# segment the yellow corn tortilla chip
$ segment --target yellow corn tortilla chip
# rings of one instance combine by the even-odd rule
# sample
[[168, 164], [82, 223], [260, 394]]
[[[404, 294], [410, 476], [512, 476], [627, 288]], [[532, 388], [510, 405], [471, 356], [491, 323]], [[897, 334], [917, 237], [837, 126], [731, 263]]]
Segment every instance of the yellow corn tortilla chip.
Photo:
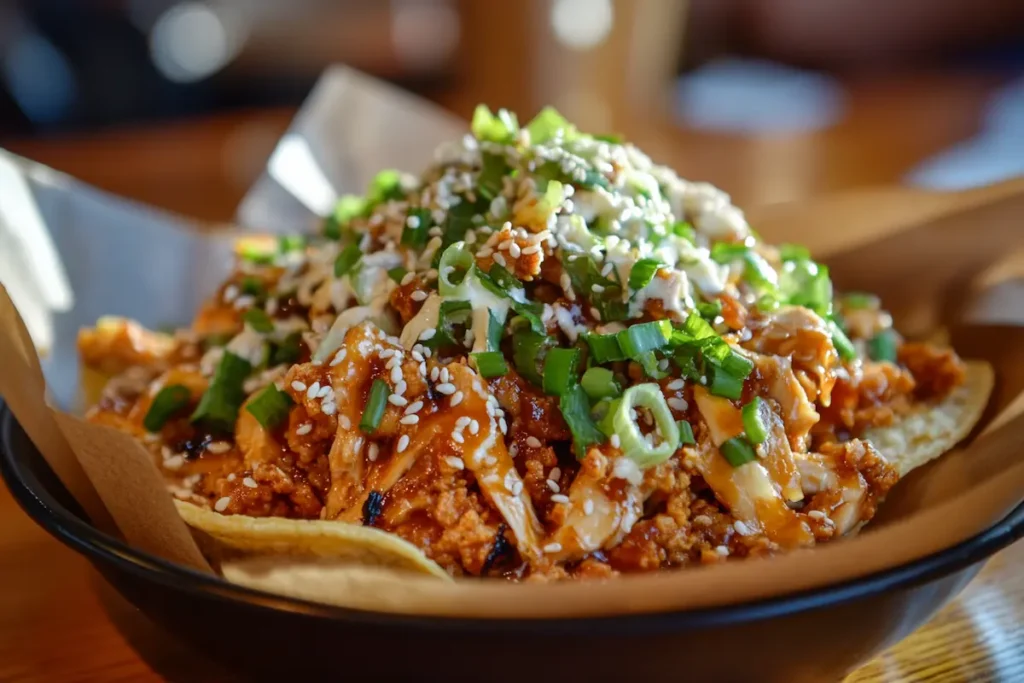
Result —
[[969, 361], [967, 365], [967, 375], [965, 383], [939, 404], [921, 405], [920, 409], [888, 427], [869, 429], [864, 435], [898, 470], [900, 477], [940, 456], [951, 449], [971, 432], [983, 414], [994, 385], [994, 373], [991, 365], [982, 361]]
[[272, 517], [257, 518], [238, 515], [223, 515], [184, 501], [176, 500], [177, 509], [188, 525], [203, 532], [223, 547], [251, 556], [266, 556], [278, 559], [285, 568], [291, 559], [300, 564], [302, 558], [326, 558], [341, 564], [382, 567], [425, 574], [448, 580], [452, 579], [441, 567], [427, 557], [420, 549], [396, 535], [370, 527], [337, 521], [301, 520]]

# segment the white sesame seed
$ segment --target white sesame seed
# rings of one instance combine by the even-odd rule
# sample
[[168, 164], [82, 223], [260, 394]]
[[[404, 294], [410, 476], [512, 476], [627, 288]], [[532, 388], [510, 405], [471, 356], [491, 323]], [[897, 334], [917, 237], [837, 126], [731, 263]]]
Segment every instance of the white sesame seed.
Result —
[[397, 393], [391, 393], [388, 398], [388, 402], [396, 406], [401, 407], [407, 405], [408, 401], [405, 397], [400, 395]]
[[445, 461], [448, 465], [454, 469], [459, 470], [463, 470], [465, 466], [463, 460], [456, 456], [446, 456]]
[[605, 291], [605, 287], [599, 284], [594, 283], [591, 288], [593, 292], [598, 293], [602, 293]]
[[613, 434], [610, 438], [610, 444], [615, 448], [620, 448], [621, 444], [621, 440], [618, 434]]
[[184, 466], [185, 462], [185, 458], [180, 454], [176, 454], [163, 460], [163, 465], [166, 469], [173, 470], [177, 470]]
[[448, 383], [440, 383], [435, 387], [437, 391], [443, 394], [447, 395], [451, 395], [455, 393], [456, 389], [455, 385]]
[[538, 252], [542, 249], [539, 245], [533, 244], [521, 249], [521, 254], [526, 255], [534, 254]]
[[408, 447], [410, 440], [408, 435], [403, 434], [399, 439], [397, 443], [396, 450], [400, 453], [404, 451]]
[[555, 503], [566, 503], [566, 504], [570, 502], [569, 498], [563, 494], [556, 494], [551, 496], [551, 501]]
[[413, 359], [421, 363], [425, 360], [421, 352], [414, 347], [411, 353]]
[[296, 380], [291, 383], [291, 388], [297, 392], [304, 392], [307, 388], [306, 384], [300, 381]]
[[404, 412], [407, 415], [418, 413], [423, 407], [423, 400], [417, 400], [406, 408]]
[[316, 381], [308, 387], [306, 394], [307, 399], [311, 400], [315, 399], [321, 387], [318, 381]]
[[730, 555], [730, 551], [727, 547], [723, 545], [719, 545], [714, 549], [716, 553], [720, 556], [725, 557]]
[[752, 534], [753, 532], [744, 522], [737, 520], [733, 525], [737, 533], [742, 536], [746, 536]]
[[480, 426], [478, 420], [472, 419], [469, 425], [469, 429], [470, 433], [475, 435], [479, 432]]
[[584, 514], [589, 515], [593, 513], [594, 508], [594, 504], [592, 500], [588, 499], [584, 502], [583, 508]]
[[419, 416], [414, 414], [410, 415], [406, 415], [399, 420], [401, 424], [410, 425], [419, 423]]
[[420, 333], [419, 339], [425, 341], [429, 340], [435, 336], [436, 332], [436, 328], [429, 328]]
[[420, 224], [420, 218], [415, 215], [409, 215], [406, 220], [406, 224], [409, 228], [414, 229], [419, 228]]
[[522, 493], [523, 489], [523, 483], [520, 481], [516, 481], [513, 485], [511, 492], [513, 496], [518, 496]]
[[347, 430], [351, 428], [351, 421], [348, 416], [342, 415], [339, 420], [343, 428]]
[[448, 369], [449, 368], [445, 367], [440, 369], [439, 375], [441, 382], [446, 383], [450, 381], [450, 374]]
[[222, 512], [225, 511], [231, 502], [231, 498], [226, 496], [218, 499], [214, 505], [214, 509], [218, 512]]
[[227, 481], [232, 482], [236, 480], [237, 476], [235, 473], [228, 474]]
[[825, 513], [820, 510], [812, 510], [807, 513], [809, 517], [818, 520], [823, 520], [825, 517]]
[[313, 427], [312, 423], [304, 423], [296, 428], [295, 433], [300, 436], [308, 434], [312, 431]]
[[232, 447], [231, 443], [224, 441], [216, 441], [209, 443], [206, 447], [206, 451], [215, 454], [221, 454], [229, 451]]
[[259, 486], [256, 481], [251, 477], [245, 477], [242, 482], [244, 486], [255, 489]]
[[379, 447], [377, 443], [370, 443], [367, 450], [367, 457], [370, 462], [376, 462], [379, 452]]
[[392, 382], [396, 383], [402, 380], [403, 376], [402, 370], [400, 366], [395, 366], [391, 371], [390, 378]]
[[230, 303], [234, 301], [238, 296], [240, 292], [238, 287], [234, 285], [228, 285], [225, 289], [223, 295], [223, 301], [226, 303]]
[[426, 300], [428, 296], [427, 292], [422, 290], [415, 290], [410, 296], [411, 299], [418, 302]]
[[510, 244], [508, 251], [511, 257], [515, 258], [519, 258], [521, 252], [521, 248], [514, 242]]
[[494, 262], [503, 267], [507, 265], [507, 264], [503, 256], [499, 253], [494, 253], [493, 258]]
[[559, 553], [562, 549], [562, 545], [556, 542], [547, 544], [543, 548], [544, 553]]
[[542, 445], [540, 441], [536, 437], [532, 436], [528, 436], [526, 440], [527, 445], [533, 448], [540, 448]]
[[389, 358], [395, 355], [395, 350], [390, 348], [386, 348], [380, 352], [379, 357], [383, 359]]
[[322, 386], [315, 396], [318, 398], [325, 398], [333, 393], [332, 387], [328, 385]]
[[405, 286], [409, 284], [413, 281], [416, 276], [414, 272], [407, 272], [403, 277], [400, 283], [401, 286]]
[[684, 411], [688, 409], [688, 404], [685, 400], [678, 398], [672, 397], [667, 400], [667, 404], [672, 408], [679, 411]]
[[675, 391], [684, 388], [685, 383], [682, 378], [677, 378], [668, 383], [666, 386], [667, 389]]
[[435, 365], [430, 372], [430, 377], [431, 381], [437, 382], [439, 378], [439, 368]]
[[493, 455], [488, 455], [483, 458], [484, 465], [488, 467], [492, 467], [497, 464], [497, 460]]
[[457, 391], [452, 397], [450, 405], [453, 407], [461, 403], [464, 397], [463, 392]]
[[461, 432], [453, 431], [451, 435], [452, 439], [458, 443], [464, 443], [465, 440]]
[[514, 458], [517, 457], [519, 452], [518, 445], [513, 443], [508, 450], [510, 457]]
[[508, 428], [507, 430], [507, 425], [506, 421], [504, 417], [499, 418], [499, 427], [502, 434], [507, 434]]
[[560, 492], [560, 488], [558, 484], [555, 480], [550, 479], [546, 480], [546, 484], [552, 492], [556, 494]]
[[343, 348], [337, 352], [332, 360], [329, 365], [332, 366], [336, 366], [342, 362], [343, 362], [347, 354], [347, 350]]
[[[399, 396], [403, 396], [407, 389], [407, 383], [402, 379], [395, 383], [394, 394]], [[404, 404], [398, 404], [403, 406]]]
[[321, 407], [321, 411], [326, 415], [333, 415], [336, 411], [337, 407], [335, 403], [324, 402]]

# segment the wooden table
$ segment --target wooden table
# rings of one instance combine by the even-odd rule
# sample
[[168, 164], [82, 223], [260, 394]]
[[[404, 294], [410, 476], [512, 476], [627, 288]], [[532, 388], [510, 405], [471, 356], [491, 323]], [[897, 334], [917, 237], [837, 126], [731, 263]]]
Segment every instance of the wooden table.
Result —
[[[833, 130], [772, 141], [711, 137], [677, 129], [664, 122], [636, 126], [644, 139], [658, 142], [656, 157], [681, 169], [684, 174], [723, 184], [741, 202], [793, 199], [856, 185], [896, 182], [915, 162], [973, 133], [983, 101], [996, 81], [982, 76], [946, 76], [850, 86], [850, 117]], [[173, 680], [224, 681], [232, 678], [154, 626], [103, 583], [84, 559], [67, 550], [30, 522], [4, 489], [0, 492], [0, 681]], [[259, 111], [136, 130], [118, 130], [81, 139], [39, 142], [7, 141], [3, 146], [111, 191], [208, 220], [228, 220], [246, 188], [258, 174], [273, 145], [292, 114], [288, 111]], [[996, 556], [962, 596], [912, 636], [850, 676], [847, 682], [909, 681], [1024, 681], [1024, 542]], [[470, 99], [456, 97], [445, 103], [464, 115], [470, 110]]]

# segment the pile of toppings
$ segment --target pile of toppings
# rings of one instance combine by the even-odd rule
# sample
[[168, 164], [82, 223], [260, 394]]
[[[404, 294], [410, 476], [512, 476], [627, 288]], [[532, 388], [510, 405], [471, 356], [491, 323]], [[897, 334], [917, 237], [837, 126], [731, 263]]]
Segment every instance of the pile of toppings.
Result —
[[[549, 107], [523, 127], [513, 114], [480, 106], [464, 139], [438, 149], [435, 162], [419, 179], [393, 170], [379, 173], [363, 196], [343, 196], [316, 238], [251, 239], [240, 247], [240, 267], [163, 359], [162, 372], [136, 407], [148, 442], [160, 445], [166, 469], [181, 470], [179, 488], [225, 513], [315, 516], [382, 525], [418, 544], [453, 573], [487, 573], [512, 554], [515, 576], [645, 569], [773, 550], [830, 538], [862, 522], [895, 479], [882, 457], [854, 437], [867, 426], [885, 424], [916, 400], [940, 397], [963, 378], [958, 359], [905, 345], [874, 296], [834, 296], [828, 270], [797, 245], [770, 246], [761, 241], [725, 193], [707, 184], [685, 181], [618, 137], [584, 134]], [[430, 513], [443, 532], [412, 530], [394, 512], [409, 477], [428, 477], [401, 457], [421, 447], [419, 434], [447, 413], [451, 422], [431, 451], [445, 484], [428, 484], [437, 500], [459, 500], [455, 514]], [[272, 441], [271, 455], [256, 458], [243, 428], [253, 419]], [[228, 464], [203, 466], [182, 443], [196, 444], [203, 457], [223, 456]], [[341, 456], [365, 463], [342, 482]], [[127, 408], [109, 399], [98, 412], [126, 414]]]

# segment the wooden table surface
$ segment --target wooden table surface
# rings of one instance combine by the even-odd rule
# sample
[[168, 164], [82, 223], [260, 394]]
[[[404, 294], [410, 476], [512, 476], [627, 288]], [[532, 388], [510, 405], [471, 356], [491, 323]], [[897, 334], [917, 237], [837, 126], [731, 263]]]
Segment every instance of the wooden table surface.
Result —
[[[973, 133], [985, 99], [997, 81], [986, 76], [948, 76], [851, 84], [847, 119], [831, 130], [776, 140], [739, 139], [680, 130], [666, 122], [637, 124], [641, 139], [657, 143], [656, 157], [679, 168], [685, 176], [711, 180], [728, 188], [740, 203], [785, 200], [858, 185], [897, 182], [914, 163]], [[231, 677], [160, 630], [108, 588], [84, 560], [49, 537], [20, 511], [5, 488], [0, 491], [0, 681], [186, 680], [231, 681]], [[261, 169], [275, 141], [291, 117], [290, 111], [257, 111], [133, 130], [117, 130], [82, 138], [41, 141], [3, 141], [5, 148], [72, 174], [98, 187], [208, 220], [228, 220], [243, 193]], [[958, 599], [917, 632], [849, 677], [848, 683], [907, 681], [1023, 681], [1024, 677], [1024, 548], [1023, 542], [997, 555]], [[469, 111], [470, 102], [454, 99], [446, 103], [463, 115]]]

